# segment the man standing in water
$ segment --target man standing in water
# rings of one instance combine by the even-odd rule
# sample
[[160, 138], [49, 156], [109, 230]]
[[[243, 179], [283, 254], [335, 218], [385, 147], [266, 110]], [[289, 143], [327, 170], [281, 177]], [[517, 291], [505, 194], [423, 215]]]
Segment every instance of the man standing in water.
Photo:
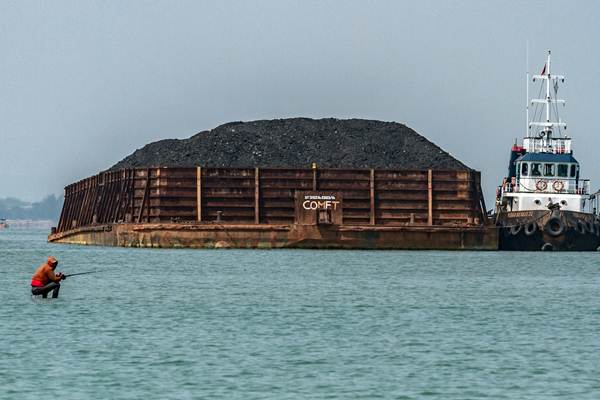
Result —
[[47, 298], [48, 293], [52, 290], [52, 298], [57, 298], [59, 294], [61, 280], [66, 279], [66, 276], [61, 273], [55, 274], [54, 271], [59, 262], [53, 257], [49, 255], [47, 262], [38, 267], [34, 274], [33, 274], [31, 283], [33, 295], [42, 295], [43, 298]]

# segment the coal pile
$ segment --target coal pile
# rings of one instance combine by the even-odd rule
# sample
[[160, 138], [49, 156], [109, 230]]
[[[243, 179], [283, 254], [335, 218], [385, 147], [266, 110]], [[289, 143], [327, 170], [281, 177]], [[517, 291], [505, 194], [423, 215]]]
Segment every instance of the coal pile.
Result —
[[434, 169], [465, 170], [469, 168], [415, 131], [400, 123], [357, 119], [342, 120], [336, 119], [324, 119], [293, 118], [289, 119], [265, 120], [247, 122], [231, 122], [208, 131], [204, 131], [184, 140], [168, 139], [150, 143], [114, 165], [111, 169], [164, 166], [169, 167], [266, 167], [309, 168], [314, 161], [321, 168]]

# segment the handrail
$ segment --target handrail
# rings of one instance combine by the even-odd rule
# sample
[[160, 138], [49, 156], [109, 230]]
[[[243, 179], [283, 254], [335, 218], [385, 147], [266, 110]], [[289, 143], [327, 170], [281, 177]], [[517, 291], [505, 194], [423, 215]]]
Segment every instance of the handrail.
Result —
[[598, 217], [600, 217], [600, 188], [593, 193], [589, 195], [589, 206], [590, 212], [594, 214]]
[[528, 177], [536, 182], [533, 187], [528, 187], [521, 183], [505, 182], [502, 187], [503, 192], [512, 193], [539, 193], [562, 194], [573, 194], [586, 195], [590, 194], [590, 179], [561, 178], [555, 177]]

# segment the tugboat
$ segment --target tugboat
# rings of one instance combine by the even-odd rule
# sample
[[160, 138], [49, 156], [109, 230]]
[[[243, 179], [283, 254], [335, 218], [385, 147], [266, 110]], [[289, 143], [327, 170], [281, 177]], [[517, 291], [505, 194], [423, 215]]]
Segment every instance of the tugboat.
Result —
[[[559, 83], [564, 83], [564, 76], [551, 74], [551, 52], [548, 51], [547, 59], [541, 74], [533, 76], [533, 82], [541, 81], [540, 94], [545, 91], [545, 98], [533, 99], [529, 104], [529, 73], [527, 73], [527, 132], [520, 146], [515, 142], [511, 150], [508, 175], [497, 189], [496, 197], [495, 220], [500, 229], [500, 250], [563, 250], [582, 251], [600, 250], [600, 220], [598, 214], [598, 201], [599, 191], [590, 193], [590, 180], [580, 178], [580, 165], [573, 155], [571, 138], [566, 132], [567, 126], [558, 115], [558, 104], [564, 105], [565, 101], [557, 98]], [[533, 107], [533, 116], [530, 120], [529, 105]]]

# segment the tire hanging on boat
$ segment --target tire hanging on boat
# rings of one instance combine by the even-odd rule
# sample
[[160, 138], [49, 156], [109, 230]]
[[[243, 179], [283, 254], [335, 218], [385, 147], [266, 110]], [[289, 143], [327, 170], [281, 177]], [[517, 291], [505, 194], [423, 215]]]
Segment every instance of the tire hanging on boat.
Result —
[[596, 221], [593, 226], [594, 226], [594, 233], [596, 236], [600, 236], [600, 222]]
[[577, 232], [581, 234], [585, 234], [587, 232], [587, 228], [584, 222], [580, 220], [578, 220], [576, 224], [576, 228]]
[[524, 226], [524, 232], [526, 236], [530, 236], [534, 234], [537, 230], [538, 227], [536, 222], [531, 222]]
[[561, 219], [557, 217], [551, 217], [547, 222], [544, 227], [546, 232], [551, 236], [555, 236], [555, 237], [560, 235], [564, 232], [565, 228], [565, 226]]
[[518, 235], [522, 229], [523, 227], [523, 226], [519, 224], [517, 225], [512, 225], [510, 228], [510, 234], [514, 236]]
[[595, 229], [593, 221], [586, 221], [585, 224], [588, 231], [589, 232], [593, 234], [595, 233]]
[[550, 243], [544, 243], [544, 244], [541, 248], [542, 251], [552, 251], [554, 250], [554, 246]]

